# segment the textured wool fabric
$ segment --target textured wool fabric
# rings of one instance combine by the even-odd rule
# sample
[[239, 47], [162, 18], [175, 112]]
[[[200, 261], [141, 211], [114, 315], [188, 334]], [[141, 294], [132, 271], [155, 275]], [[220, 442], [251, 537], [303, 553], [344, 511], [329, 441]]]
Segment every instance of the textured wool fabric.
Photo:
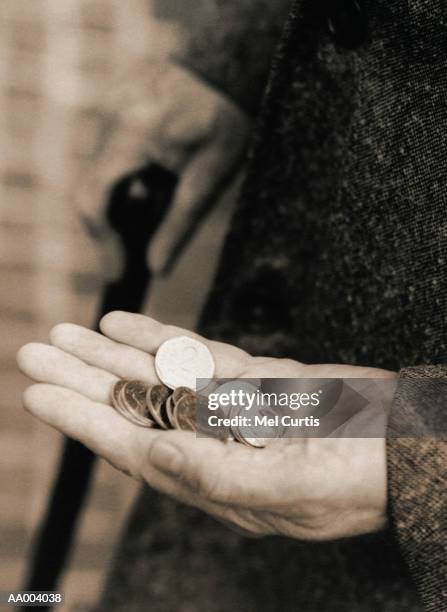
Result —
[[[447, 114], [445, 104], [447, 92], [445, 8], [441, 0], [410, 1], [364, 0], [369, 34], [364, 43], [349, 51], [332, 37], [327, 26], [326, 3], [302, 0], [294, 3], [269, 84], [264, 109], [254, 137], [243, 194], [230, 231], [212, 295], [202, 318], [201, 333], [237, 344], [256, 354], [295, 358], [307, 362], [342, 362], [398, 369], [411, 365], [447, 363], [445, 252], [447, 228], [445, 211]], [[420, 612], [423, 608], [414, 586], [417, 581], [430, 610], [444, 611], [439, 580], [439, 514], [422, 514], [419, 498], [437, 510], [444, 490], [436, 486], [430, 499], [430, 483], [435, 481], [442, 456], [436, 442], [392, 440], [388, 444], [392, 530], [338, 542], [309, 544], [282, 538], [251, 540], [237, 536], [198, 511], [181, 506], [148, 490], [138, 501], [100, 609], [135, 611], [150, 607], [155, 610], [260, 611], [297, 610], [307, 612]], [[416, 515], [423, 524], [412, 536]], [[400, 546], [414, 575], [409, 574]], [[432, 570], [427, 560], [435, 552]], [[399, 395], [392, 410], [399, 410]]]
[[389, 503], [392, 526], [421, 594], [426, 610], [436, 612], [447, 609], [447, 464], [446, 405], [447, 367], [435, 366], [406, 368], [400, 372], [400, 379], [390, 418], [387, 448], [387, 458], [389, 489]]
[[444, 101], [447, 93], [447, 74], [444, 55], [438, 52], [447, 42], [441, 2], [388, 3], [376, 0], [365, 2], [369, 17], [370, 40], [352, 52], [335, 46], [327, 32], [324, 16], [311, 2], [298, 1], [270, 88], [270, 93], [252, 153], [245, 190], [226, 245], [213, 296], [203, 319], [204, 331], [239, 342], [256, 352], [267, 352], [311, 362], [326, 360], [373, 365], [396, 369], [404, 366], [447, 361], [445, 257], [447, 222], [443, 213], [447, 190], [446, 156], [447, 118]]

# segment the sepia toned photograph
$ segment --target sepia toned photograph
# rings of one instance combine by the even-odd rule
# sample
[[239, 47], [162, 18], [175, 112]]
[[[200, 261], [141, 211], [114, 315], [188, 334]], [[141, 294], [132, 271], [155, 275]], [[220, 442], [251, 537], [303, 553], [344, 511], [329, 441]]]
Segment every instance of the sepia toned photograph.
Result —
[[34, 609], [80, 612], [447, 612], [447, 6], [438, 0], [5, 0], [0, 5], [0, 384], [1, 390], [0, 611]]

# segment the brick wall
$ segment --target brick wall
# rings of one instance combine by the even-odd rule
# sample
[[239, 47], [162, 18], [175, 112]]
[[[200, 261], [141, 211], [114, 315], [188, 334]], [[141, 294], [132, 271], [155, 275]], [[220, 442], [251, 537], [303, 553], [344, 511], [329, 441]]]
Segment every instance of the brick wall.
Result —
[[[30, 536], [40, 517], [54, 472], [61, 441], [58, 435], [34, 421], [21, 410], [20, 398], [25, 382], [16, 369], [14, 357], [18, 347], [29, 340], [45, 340], [50, 326], [65, 319], [88, 325], [92, 319], [97, 295], [92, 275], [96, 269], [96, 254], [80, 231], [73, 204], [73, 187], [80, 163], [88, 150], [102, 101], [99, 84], [106, 85], [114, 72], [145, 48], [145, 16], [139, 2], [106, 0], [3, 0], [0, 9], [0, 298], [0, 394], [1, 423], [0, 444], [2, 450], [0, 512], [0, 590], [18, 588], [30, 548]], [[135, 484], [101, 463], [83, 521], [72, 563], [62, 586], [69, 603], [68, 610], [87, 610], [96, 597], [123, 516], [135, 490]]]
[[[31, 546], [31, 536], [40, 518], [52, 480], [62, 440], [59, 435], [34, 421], [21, 410], [20, 395], [27, 383], [15, 367], [15, 353], [22, 344], [31, 340], [46, 340], [50, 326], [65, 319], [89, 326], [93, 318], [99, 289], [96, 254], [79, 227], [73, 200], [79, 168], [93, 141], [96, 124], [110, 79], [143, 53], [165, 54], [177, 45], [176, 32], [168, 23], [157, 23], [148, 17], [149, 0], [4, 0], [0, 4], [0, 370], [1, 447], [0, 546], [0, 590], [19, 588]], [[98, 594], [121, 524], [137, 488], [132, 482], [101, 462], [82, 524], [70, 566], [62, 585], [68, 604], [67, 611], [88, 610]], [[213, 272], [219, 245], [225, 232], [230, 202], [234, 198], [230, 193], [201, 232], [170, 279], [156, 283], [147, 310], [159, 318], [187, 326], [193, 326]], [[198, 274], [197, 261], [202, 262]]]

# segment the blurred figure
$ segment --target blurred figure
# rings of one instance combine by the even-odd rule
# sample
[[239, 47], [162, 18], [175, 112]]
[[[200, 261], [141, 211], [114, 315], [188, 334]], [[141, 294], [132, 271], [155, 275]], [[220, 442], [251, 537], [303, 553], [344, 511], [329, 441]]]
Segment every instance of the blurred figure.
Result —
[[160, 20], [176, 25], [177, 43], [168, 55], [160, 57], [151, 52], [115, 78], [115, 86], [105, 93], [107, 104], [95, 146], [81, 175], [79, 199], [82, 215], [91, 234], [101, 242], [105, 256], [105, 274], [112, 278], [120, 272], [120, 243], [105, 222], [105, 207], [110, 187], [118, 178], [151, 161], [156, 162], [179, 175], [179, 184], [167, 217], [152, 243], [148, 257], [150, 268], [157, 273], [167, 272], [203, 217], [240, 168], [240, 162], [247, 143], [252, 114], [259, 108], [272, 51], [288, 1], [280, 0], [272, 5], [260, 0], [250, 0], [235, 6], [210, 0], [192, 3], [149, 2], [152, 16], [161, 27]]
[[153, 272], [166, 272], [208, 207], [215, 203], [221, 191], [239, 168], [239, 164], [247, 140], [249, 120], [233, 102], [207, 85], [188, 71], [172, 63], [148, 58], [126, 76], [120, 84], [117, 92], [111, 92], [109, 110], [103, 116], [102, 136], [88, 164], [88, 168], [80, 183], [79, 197], [83, 217], [93, 237], [98, 239], [107, 256], [105, 260], [105, 274], [109, 279], [120, 272], [120, 241], [107, 224], [105, 209], [110, 187], [122, 176], [151, 162], [155, 162], [179, 176], [178, 185], [169, 212], [151, 246], [148, 263]]

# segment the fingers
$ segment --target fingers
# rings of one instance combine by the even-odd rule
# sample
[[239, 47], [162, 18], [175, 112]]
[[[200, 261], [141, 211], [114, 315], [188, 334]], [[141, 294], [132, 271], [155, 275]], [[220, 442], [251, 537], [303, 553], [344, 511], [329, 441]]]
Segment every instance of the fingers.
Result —
[[[251, 513], [242, 513], [228, 505], [222, 505], [214, 501], [210, 496], [198, 494], [197, 490], [190, 487], [189, 481], [184, 481], [158, 470], [150, 461], [152, 444], [167, 433], [137, 427], [121, 417], [112, 408], [101, 403], [95, 402], [76, 392], [66, 388], [45, 384], [38, 384], [30, 387], [24, 392], [24, 406], [30, 413], [67, 436], [80, 442], [112, 464], [116, 468], [138, 479], [144, 478], [149, 484], [160, 491], [173, 497], [184, 503], [197, 507], [221, 520], [235, 524], [241, 528], [260, 533], [264, 532], [261, 524], [251, 518]], [[193, 444], [198, 440], [192, 435], [186, 435]]]
[[[174, 172], [179, 172], [191, 154], [192, 149], [207, 141], [214, 126], [214, 116], [224, 103], [214, 90], [187, 71], [169, 62], [150, 61], [146, 58], [142, 65], [137, 67], [134, 76], [125, 75], [123, 87], [110, 93], [108, 101], [109, 111], [102, 115], [93, 138], [94, 146], [89, 159], [89, 164], [76, 190], [80, 211], [99, 236], [107, 233], [105, 209], [110, 188], [117, 180], [143, 166], [151, 160]], [[227, 103], [233, 113], [239, 112], [231, 104]], [[196, 112], [199, 104], [201, 112]]]
[[118, 415], [111, 407], [99, 402], [95, 402], [76, 392], [66, 388], [45, 384], [39, 384], [29, 387], [24, 393], [24, 405], [26, 409], [39, 419], [68, 436], [81, 442], [91, 450], [103, 457], [119, 469], [135, 477], [141, 477], [142, 460], [144, 453], [142, 449], [146, 449], [159, 432], [137, 427]]
[[190, 336], [206, 344], [214, 357], [216, 365], [216, 376], [223, 378], [234, 378], [242, 375], [252, 358], [244, 351], [231, 345], [207, 340], [191, 331], [161, 323], [143, 315], [118, 311], [107, 315], [101, 320], [100, 326], [103, 333], [117, 342], [123, 343], [155, 355], [160, 345], [167, 340], [179, 336]]
[[182, 171], [172, 205], [161, 227], [152, 241], [148, 254], [149, 266], [154, 273], [163, 273], [168, 271], [175, 261], [183, 248], [191, 238], [200, 222], [216, 201], [219, 193], [234, 173], [245, 148], [249, 129], [249, 122], [243, 113], [231, 103], [222, 99], [214, 111], [213, 129], [208, 143], [204, 143], [203, 147], [192, 156]]
[[219, 175], [226, 161], [223, 157], [219, 148], [210, 146], [194, 156], [183, 171], [175, 193], [173, 202], [166, 217], [154, 238], [152, 239], [148, 253], [148, 265], [153, 273], [164, 273], [168, 272], [180, 254], [182, 250], [191, 239], [200, 222], [209, 211], [212, 204], [217, 201], [217, 196], [221, 183]]
[[21, 348], [17, 356], [17, 361], [20, 368], [24, 373], [35, 381], [59, 385], [78, 392], [94, 401], [109, 404], [110, 394], [113, 386], [118, 379], [112, 373], [88, 365], [79, 359], [53, 346], [35, 343], [31, 343]]
[[91, 365], [110, 372], [114, 375], [121, 378], [139, 379], [150, 384], [156, 384], [158, 380], [154, 367], [154, 360], [152, 356], [136, 348], [118, 343], [100, 334], [74, 324], [65, 323], [57, 325], [51, 330], [50, 339], [52, 344]]

